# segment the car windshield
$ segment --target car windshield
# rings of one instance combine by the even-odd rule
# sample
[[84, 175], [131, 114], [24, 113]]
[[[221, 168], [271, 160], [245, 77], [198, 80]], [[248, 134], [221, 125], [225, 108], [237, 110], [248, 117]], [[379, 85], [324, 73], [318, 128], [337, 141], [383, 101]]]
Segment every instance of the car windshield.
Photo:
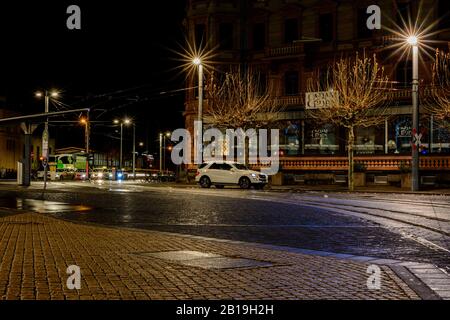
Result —
[[236, 169], [241, 170], [248, 170], [248, 167], [247, 166], [243, 164], [242, 164], [237, 163], [233, 164]]

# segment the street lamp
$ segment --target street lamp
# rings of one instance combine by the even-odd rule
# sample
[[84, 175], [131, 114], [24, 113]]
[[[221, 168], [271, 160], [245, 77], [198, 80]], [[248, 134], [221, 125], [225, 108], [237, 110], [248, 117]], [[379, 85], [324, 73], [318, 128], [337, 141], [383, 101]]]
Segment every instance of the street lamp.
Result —
[[[43, 131], [42, 142], [42, 152], [44, 171], [44, 190], [46, 189], [47, 183], [48, 163], [49, 151], [48, 147], [49, 141], [48, 118], [46, 118], [44, 132]], [[40, 92], [36, 92], [35, 96], [40, 99], [43, 95], [44, 96], [45, 108], [45, 113], [49, 113], [49, 101], [51, 96], [51, 98], [55, 98], [58, 96], [58, 92], [54, 90], [53, 89], [50, 93], [48, 90], [45, 90], [44, 93]]]
[[412, 176], [411, 187], [412, 191], [418, 191], [420, 182], [419, 181], [419, 149], [420, 145], [419, 130], [419, 110], [418, 91], [419, 87], [418, 64], [419, 38], [415, 35], [411, 35], [407, 37], [406, 41], [412, 48], [412, 115], [412, 164], [411, 169]]
[[165, 132], [167, 133], [159, 133], [160, 151], [160, 172], [162, 173], [165, 169], [166, 159], [165, 161], [166, 145], [166, 139], [168, 139], [171, 137], [171, 133], [169, 132]]
[[[203, 67], [201, 59], [199, 56], [193, 58], [192, 63], [196, 66], [198, 67], [198, 121], [200, 124], [199, 133], [199, 137], [202, 137], [203, 133], [203, 119], [202, 115], [203, 109]], [[199, 159], [198, 160], [200, 164], [202, 161], [202, 153], [197, 151], [200, 150], [200, 146], [196, 145], [196, 147], [195, 152], [199, 154], [198, 155]], [[197, 143], [202, 143], [200, 142], [199, 142], [196, 138]]]
[[86, 156], [86, 179], [89, 179], [89, 151], [90, 153], [89, 147], [89, 143], [90, 127], [90, 123], [88, 118], [81, 118], [80, 121], [81, 124], [85, 125], [85, 138]]
[[129, 125], [131, 122], [131, 120], [127, 118], [122, 120], [117, 119], [113, 120], [114, 124], [120, 124], [120, 148], [119, 165], [119, 169], [122, 170], [123, 168], [123, 125]]

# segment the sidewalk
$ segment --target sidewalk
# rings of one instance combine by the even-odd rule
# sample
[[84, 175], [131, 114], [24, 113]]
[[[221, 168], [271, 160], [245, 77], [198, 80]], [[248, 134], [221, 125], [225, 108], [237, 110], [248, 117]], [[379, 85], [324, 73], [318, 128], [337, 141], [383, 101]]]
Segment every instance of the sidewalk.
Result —
[[[0, 299], [196, 299], [419, 299], [418, 295], [388, 266], [381, 266], [381, 289], [367, 289], [368, 264], [329, 257], [266, 249], [225, 241], [218, 241], [151, 231], [139, 231], [71, 223], [35, 213], [0, 212]], [[67, 278], [66, 267], [77, 264], [81, 269], [81, 290], [69, 290], [66, 285]]]

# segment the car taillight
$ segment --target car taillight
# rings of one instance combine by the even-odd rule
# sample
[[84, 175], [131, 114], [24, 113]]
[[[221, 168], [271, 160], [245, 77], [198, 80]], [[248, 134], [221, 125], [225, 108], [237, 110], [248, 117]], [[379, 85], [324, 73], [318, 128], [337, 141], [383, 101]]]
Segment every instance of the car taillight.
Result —
[[196, 173], [196, 176], [200, 175], [200, 172], [198, 170]]

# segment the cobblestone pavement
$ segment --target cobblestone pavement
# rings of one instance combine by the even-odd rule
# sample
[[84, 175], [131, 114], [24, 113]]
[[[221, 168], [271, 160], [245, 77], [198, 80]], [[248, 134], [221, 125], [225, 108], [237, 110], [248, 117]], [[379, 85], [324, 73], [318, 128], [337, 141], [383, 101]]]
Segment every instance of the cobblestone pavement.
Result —
[[[72, 223], [35, 213], [5, 214], [0, 219], [0, 298], [5, 299], [322, 299], [419, 299], [418, 295], [410, 288], [387, 266], [381, 266], [381, 290], [367, 289], [367, 264], [327, 257], [315, 256], [244, 246], [227, 242], [211, 241], [153, 231], [140, 231]], [[251, 259], [271, 264], [263, 266], [219, 269], [197, 267], [191, 260], [188, 265], [169, 260], [164, 260], [147, 253], [187, 250], [221, 255], [226, 257]], [[66, 269], [70, 264], [80, 266], [82, 276], [80, 290], [69, 290], [66, 285], [67, 278]]]
[[[158, 188], [105, 183], [100, 190], [92, 184], [51, 183], [51, 190], [42, 199], [42, 193], [35, 190], [15, 192], [0, 191], [0, 206], [13, 207], [17, 204], [26, 209], [44, 212], [73, 221], [88, 222], [125, 227], [164, 231], [218, 238], [287, 246], [300, 248], [435, 264], [450, 271], [449, 237], [433, 231], [409, 224], [400, 223], [392, 218], [446, 230], [450, 220], [448, 197], [418, 196], [373, 195], [331, 194], [326, 199], [323, 194], [297, 194], [234, 190], [213, 190]], [[27, 205], [32, 198], [84, 206], [93, 209], [85, 211], [81, 209], [65, 210], [63, 204], [48, 203], [42, 206], [33, 202]], [[355, 210], [377, 215], [358, 214], [348, 210]], [[403, 212], [390, 212], [390, 208]], [[440, 218], [431, 221], [429, 217]]]

